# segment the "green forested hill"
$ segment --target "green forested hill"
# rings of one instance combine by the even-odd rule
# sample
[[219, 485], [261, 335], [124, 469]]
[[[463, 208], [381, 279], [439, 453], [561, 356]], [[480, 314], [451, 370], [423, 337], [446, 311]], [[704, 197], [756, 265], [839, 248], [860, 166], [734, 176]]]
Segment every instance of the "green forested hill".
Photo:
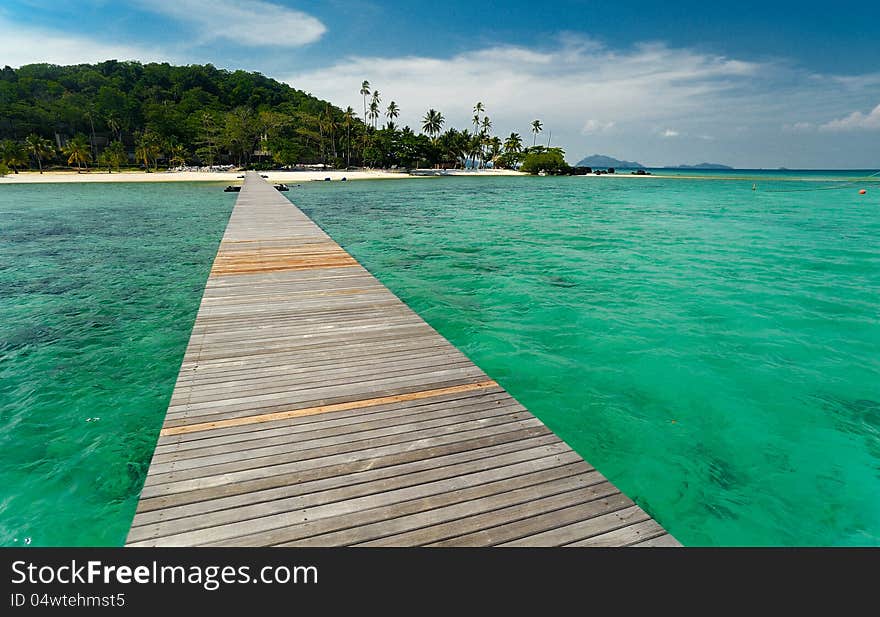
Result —
[[255, 151], [273, 155], [277, 162], [290, 163], [340, 159], [345, 145], [338, 129], [344, 122], [342, 109], [258, 73], [220, 70], [210, 65], [178, 66], [111, 61], [93, 65], [61, 66], [37, 63], [16, 69], [5, 67], [0, 74], [0, 140], [21, 141], [34, 134], [63, 145], [77, 135], [85, 137], [93, 158], [107, 145], [118, 140], [132, 153], [139, 145], [146, 146], [146, 158], [168, 160], [176, 155], [190, 162], [213, 163], [248, 163]]
[[[109, 60], [95, 65], [64, 66], [37, 64], [0, 70], [0, 175], [29, 168], [41, 170], [52, 165], [113, 168], [134, 164], [147, 170], [165, 166], [232, 164], [266, 166], [324, 163], [333, 166], [364, 165], [376, 167], [457, 166], [517, 166], [530, 154], [535, 156], [532, 167], [544, 169], [550, 160], [543, 147], [524, 148], [521, 136], [516, 132], [503, 139], [492, 133], [492, 124], [482, 103], [476, 104], [473, 131], [445, 127], [446, 121], [441, 111], [429, 109], [416, 130], [394, 124], [401, 110], [394, 100], [384, 103], [367, 81], [350, 86], [364, 97], [365, 118], [359, 118], [351, 106], [345, 110], [261, 74], [217, 69], [211, 65], [178, 66]], [[549, 153], [554, 171], [567, 167], [560, 152]], [[535, 135], [543, 129], [537, 119], [530, 126]]]

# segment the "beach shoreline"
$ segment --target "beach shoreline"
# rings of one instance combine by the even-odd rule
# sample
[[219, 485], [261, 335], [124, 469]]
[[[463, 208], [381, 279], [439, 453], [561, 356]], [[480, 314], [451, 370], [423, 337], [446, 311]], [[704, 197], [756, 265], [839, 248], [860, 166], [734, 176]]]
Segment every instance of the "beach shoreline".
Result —
[[[105, 170], [93, 170], [88, 172], [78, 173], [74, 171], [54, 171], [41, 173], [33, 171], [23, 171], [18, 174], [10, 174], [0, 179], [0, 184], [87, 183], [147, 182], [212, 182], [232, 184], [241, 182], [242, 171], [217, 172], [197, 171], [162, 171], [149, 173], [142, 171], [126, 171], [109, 173]], [[324, 181], [326, 177], [334, 181], [341, 181], [344, 177], [347, 181], [362, 180], [399, 179], [443, 176], [478, 176], [487, 177], [510, 176], [522, 176], [527, 174], [510, 170], [489, 170], [473, 171], [459, 170], [419, 170], [418, 174], [412, 175], [404, 171], [380, 170], [276, 171], [260, 171], [271, 182], [292, 184], [314, 181]]]
[[[149, 173], [142, 171], [126, 171], [110, 173], [106, 171], [93, 170], [88, 172], [78, 173], [74, 171], [53, 171], [49, 172], [23, 171], [0, 178], [0, 184], [98, 183], [151, 182], [213, 182], [231, 184], [241, 183], [243, 172], [163, 171]], [[269, 182], [291, 184], [315, 181], [324, 181], [327, 177], [332, 181], [340, 181], [344, 178], [348, 181], [450, 177], [529, 177], [526, 173], [507, 169], [459, 170], [443, 170], [421, 169], [412, 174], [403, 171], [383, 170], [276, 171], [262, 171]], [[664, 176], [620, 174], [587, 175], [594, 178], [643, 178], [662, 177]]]

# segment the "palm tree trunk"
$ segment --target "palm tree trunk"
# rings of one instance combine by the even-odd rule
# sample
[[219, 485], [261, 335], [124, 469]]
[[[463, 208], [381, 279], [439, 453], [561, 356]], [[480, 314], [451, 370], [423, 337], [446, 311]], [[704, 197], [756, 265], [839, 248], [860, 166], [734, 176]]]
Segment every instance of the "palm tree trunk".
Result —
[[43, 172], [41, 161], [41, 157], [37, 156], [37, 160], [39, 169], [39, 172], [42, 176]]

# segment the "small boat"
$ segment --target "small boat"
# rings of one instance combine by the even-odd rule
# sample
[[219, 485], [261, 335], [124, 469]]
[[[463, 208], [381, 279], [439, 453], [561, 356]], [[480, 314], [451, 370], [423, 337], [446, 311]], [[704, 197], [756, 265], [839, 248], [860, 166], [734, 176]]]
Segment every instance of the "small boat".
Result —
[[230, 185], [225, 187], [224, 192], [240, 192], [242, 187], [240, 186], [234, 186]]
[[262, 175], [261, 173], [261, 178], [268, 179], [269, 176], [267, 175]]
[[325, 176], [324, 181], [331, 181], [331, 178], [330, 177], [326, 177]]
[[545, 177], [547, 174], [544, 170], [538, 172], [538, 176]]
[[347, 181], [347, 178], [346, 177], [342, 177], [341, 180], [341, 181], [345, 182], [343, 181]]
[[275, 189], [281, 192], [289, 191], [289, 187], [285, 184], [281, 183], [283, 184], [274, 185]]

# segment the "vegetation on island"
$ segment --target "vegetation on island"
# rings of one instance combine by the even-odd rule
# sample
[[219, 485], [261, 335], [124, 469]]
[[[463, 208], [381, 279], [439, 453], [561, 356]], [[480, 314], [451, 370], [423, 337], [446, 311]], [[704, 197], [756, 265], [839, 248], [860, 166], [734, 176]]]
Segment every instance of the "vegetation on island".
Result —
[[177, 66], [112, 60], [93, 65], [64, 66], [37, 64], [0, 70], [0, 174], [61, 165], [83, 172], [96, 168], [112, 172], [131, 166], [151, 171], [172, 167], [229, 165], [239, 167], [265, 168], [321, 164], [336, 168], [355, 166], [386, 168], [521, 168], [529, 172], [566, 173], [563, 150], [537, 145], [543, 125], [539, 119], [530, 123], [534, 144], [526, 148], [518, 132], [503, 138], [492, 133], [493, 124], [482, 102], [474, 104], [472, 126], [462, 129], [448, 127], [442, 111], [428, 109], [417, 128], [396, 125], [402, 109], [396, 101], [383, 102], [383, 95], [364, 80], [359, 91], [363, 101], [362, 117], [351, 106], [344, 109], [258, 73], [222, 70], [210, 65]]

